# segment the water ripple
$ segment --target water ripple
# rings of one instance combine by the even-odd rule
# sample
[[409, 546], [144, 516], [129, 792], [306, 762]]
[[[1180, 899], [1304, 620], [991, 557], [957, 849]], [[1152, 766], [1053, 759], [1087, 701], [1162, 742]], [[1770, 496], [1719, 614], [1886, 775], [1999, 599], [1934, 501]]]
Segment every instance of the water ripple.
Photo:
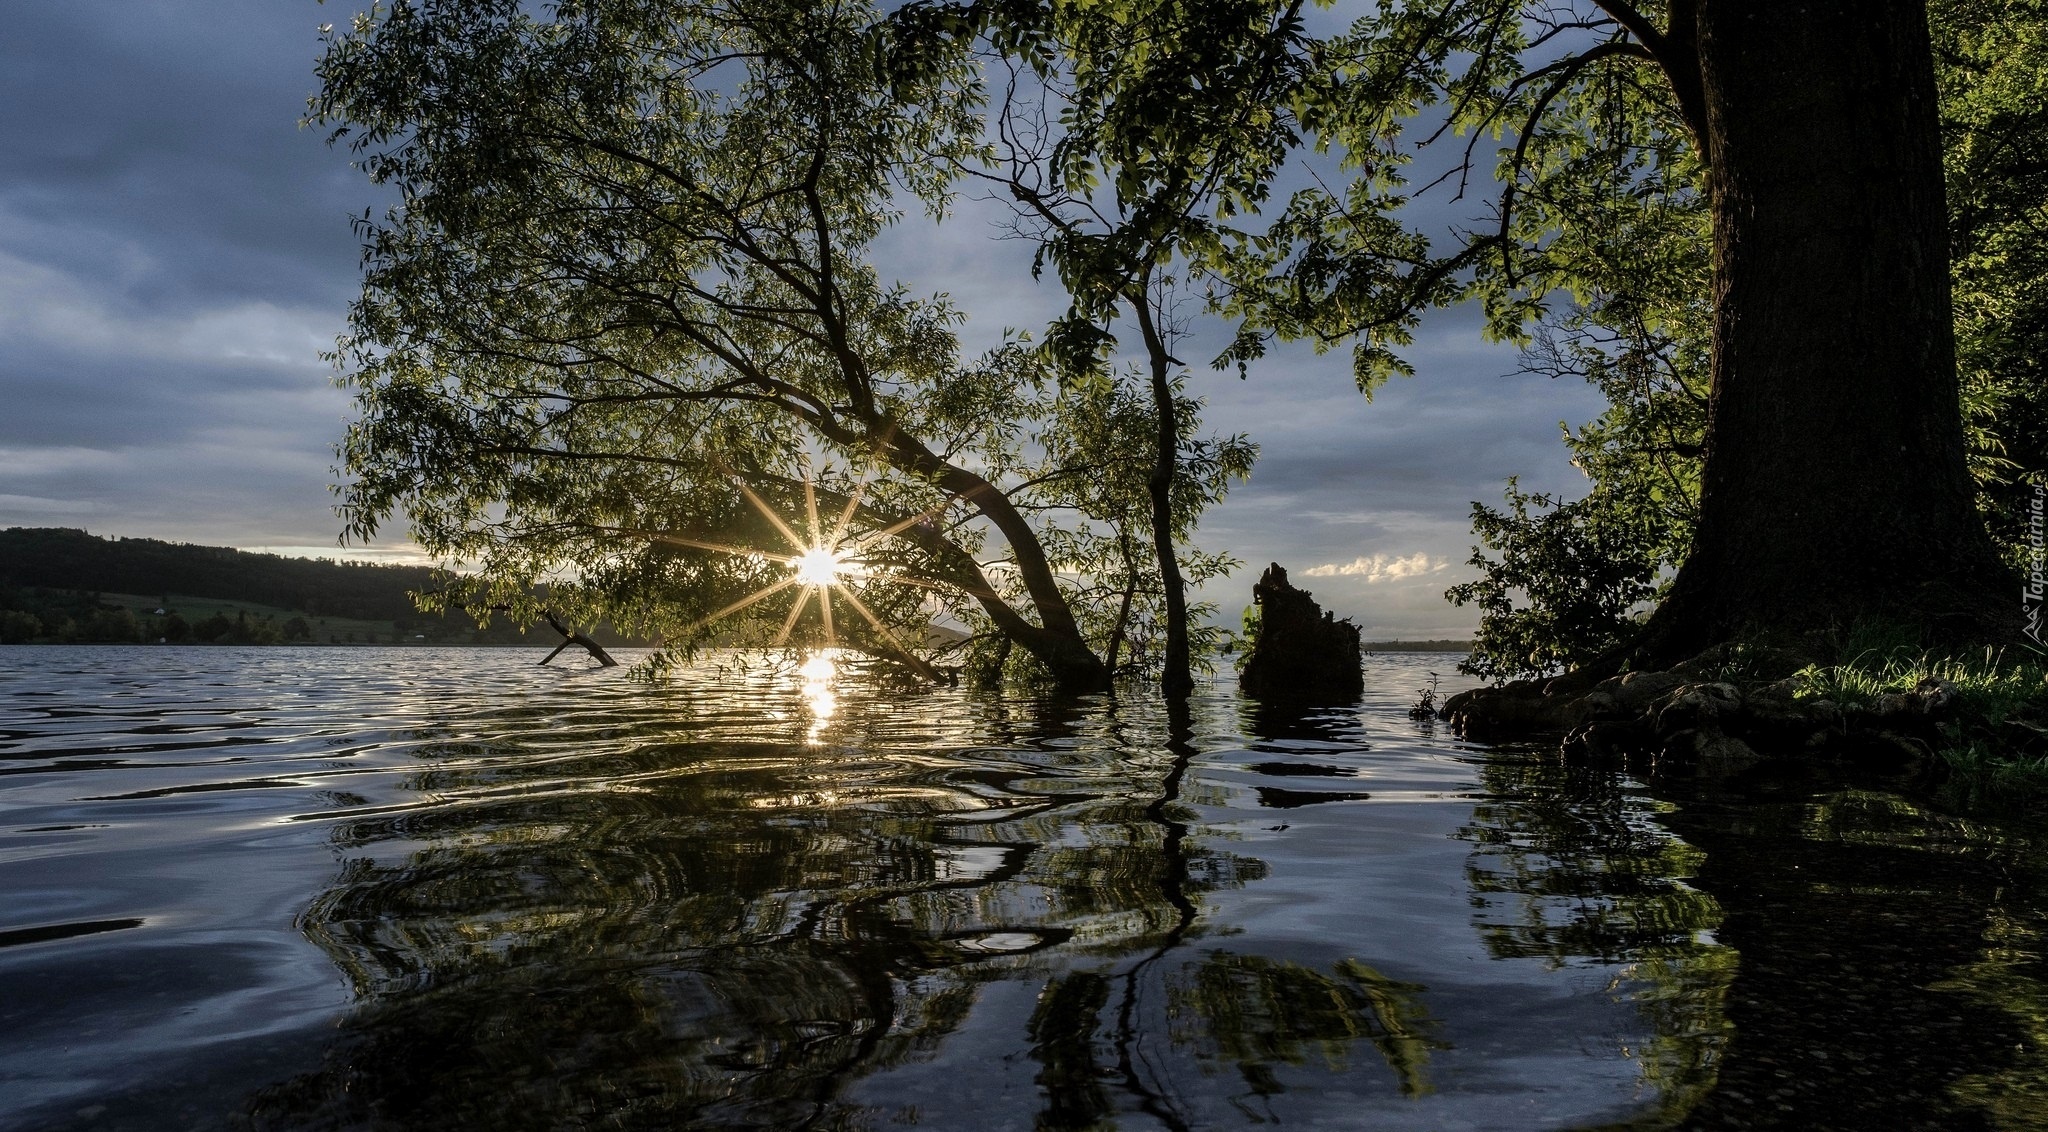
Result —
[[[163, 1110], [262, 1127], [552, 1127], [604, 1119], [625, 1127], [1092, 1127], [1174, 1110], [1188, 1127], [1241, 1127], [1250, 1117], [1316, 1126], [1522, 1128], [1669, 1123], [1698, 1104], [1724, 1071], [1733, 958], [1698, 849], [1672, 833], [1673, 807], [1616, 774], [1562, 771], [1534, 752], [1477, 750], [1406, 718], [1409, 699], [1443, 657], [1377, 658], [1361, 705], [1299, 712], [1240, 702], [1226, 685], [1199, 695], [1185, 732], [1143, 698], [1051, 701], [840, 682], [828, 703], [792, 673], [703, 666], [655, 687], [610, 672], [537, 667], [522, 650], [163, 648], [0, 649], [0, 815], [0, 1125], [152, 1127]], [[1845, 809], [1827, 836], [1969, 866], [1986, 833]], [[1884, 898], [1955, 890], [1903, 868]], [[1869, 893], [1874, 881], [1843, 875], [1828, 892]], [[2005, 918], [2023, 952], [2029, 913]]]

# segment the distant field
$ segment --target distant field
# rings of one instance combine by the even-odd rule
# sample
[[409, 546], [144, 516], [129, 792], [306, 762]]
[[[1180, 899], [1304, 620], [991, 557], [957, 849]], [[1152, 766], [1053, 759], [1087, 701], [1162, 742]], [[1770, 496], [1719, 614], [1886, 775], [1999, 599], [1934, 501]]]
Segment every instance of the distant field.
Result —
[[[158, 609], [179, 615], [193, 625], [218, 613], [231, 620], [242, 614], [253, 620], [268, 618], [280, 626], [295, 616], [304, 619], [312, 632], [310, 644], [473, 643], [469, 627], [455, 628], [425, 619], [402, 627], [396, 622], [313, 616], [306, 613], [252, 602], [182, 595], [154, 596], [107, 593], [100, 595], [103, 603], [124, 606], [140, 618], [154, 616]], [[546, 644], [538, 638], [524, 641], [491, 641], [495, 644]]]

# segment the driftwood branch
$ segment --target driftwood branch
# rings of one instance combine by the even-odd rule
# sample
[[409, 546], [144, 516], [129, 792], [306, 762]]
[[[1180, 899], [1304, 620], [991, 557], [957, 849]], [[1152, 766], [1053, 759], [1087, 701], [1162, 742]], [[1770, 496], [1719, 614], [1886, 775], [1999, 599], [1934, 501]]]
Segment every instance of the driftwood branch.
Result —
[[566, 639], [539, 663], [546, 665], [572, 644], [580, 645], [603, 666], [614, 667], [618, 664], [599, 644], [585, 634], [568, 629], [550, 610], [542, 609], [541, 614], [548, 624]]

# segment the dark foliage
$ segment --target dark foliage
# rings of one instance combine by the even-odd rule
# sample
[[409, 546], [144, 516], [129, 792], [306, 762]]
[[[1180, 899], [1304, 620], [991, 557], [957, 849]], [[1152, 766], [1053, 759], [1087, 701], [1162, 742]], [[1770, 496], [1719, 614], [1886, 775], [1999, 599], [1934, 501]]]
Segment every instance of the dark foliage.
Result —
[[1535, 676], [1583, 664], [1633, 635], [1639, 624], [1634, 615], [1658, 595], [1660, 577], [1670, 559], [1661, 555], [1663, 533], [1654, 520], [1659, 513], [1643, 499], [1643, 481], [1625, 480], [1605, 485], [1582, 499], [1566, 502], [1548, 494], [1524, 492], [1511, 479], [1506, 490], [1507, 510], [1473, 504], [1473, 530], [1486, 549], [1475, 548], [1470, 564], [1482, 572], [1477, 580], [1452, 587], [1445, 595], [1456, 605], [1476, 604], [1485, 616], [1462, 671], [1493, 679]]

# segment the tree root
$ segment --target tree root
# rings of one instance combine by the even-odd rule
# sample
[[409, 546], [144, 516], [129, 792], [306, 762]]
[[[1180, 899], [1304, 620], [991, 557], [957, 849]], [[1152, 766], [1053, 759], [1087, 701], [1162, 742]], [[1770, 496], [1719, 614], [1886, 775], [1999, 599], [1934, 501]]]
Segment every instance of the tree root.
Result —
[[1585, 763], [1624, 766], [1651, 774], [1725, 779], [1773, 759], [1852, 760], [1865, 767], [1921, 778], [1939, 771], [1933, 752], [1943, 742], [1939, 726], [1954, 717], [1957, 695], [1945, 682], [1930, 677], [1909, 693], [1880, 696], [1869, 704], [1838, 703], [1813, 694], [1801, 672], [1809, 662], [1799, 653], [1740, 644], [1723, 644], [1664, 671], [1637, 671], [1603, 678], [1583, 672], [1466, 691], [1447, 699], [1440, 712], [1461, 737], [1487, 742], [1556, 738], [1565, 759]]

